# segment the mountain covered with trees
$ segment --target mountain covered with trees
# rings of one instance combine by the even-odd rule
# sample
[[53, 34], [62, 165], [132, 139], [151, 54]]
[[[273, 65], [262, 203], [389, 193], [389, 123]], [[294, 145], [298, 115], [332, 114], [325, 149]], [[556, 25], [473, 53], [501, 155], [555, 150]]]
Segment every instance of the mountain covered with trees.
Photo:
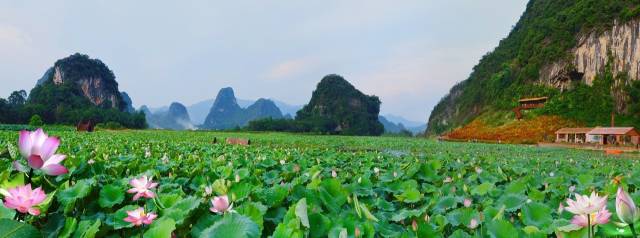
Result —
[[207, 129], [216, 129], [220, 130], [244, 127], [251, 121], [266, 118], [277, 119], [284, 118], [280, 110], [275, 104], [274, 102], [268, 99], [260, 99], [248, 107], [243, 109], [239, 104], [231, 87], [226, 88], [222, 88], [218, 93], [214, 102], [209, 111], [209, 113], [201, 127]]
[[4, 104], [9, 105], [0, 112], [9, 111], [11, 116], [7, 119], [3, 119], [3, 123], [28, 123], [31, 118], [35, 116], [40, 117], [45, 124], [70, 124], [74, 125], [80, 121], [91, 120], [96, 123], [116, 123], [128, 128], [146, 128], [144, 114], [131, 111], [131, 100], [126, 93], [120, 93], [114, 74], [100, 59], [92, 59], [86, 55], [77, 53], [68, 57], [59, 60], [37, 81], [36, 86], [27, 94], [25, 90], [13, 92], [6, 104], [0, 101], [0, 107]]
[[356, 135], [381, 135], [384, 131], [384, 127], [378, 119], [379, 110], [381, 102], [378, 97], [366, 95], [358, 90], [341, 76], [333, 74], [324, 77], [318, 84], [312, 95], [310, 102], [297, 112], [295, 119], [282, 119], [278, 120], [270, 119], [259, 120], [249, 123], [248, 129], [259, 131], [276, 131], [307, 132], [327, 134]]
[[640, 57], [640, 20], [640, 2], [623, 0], [531, 0], [517, 23], [493, 51], [486, 54], [475, 67], [468, 78], [454, 86], [450, 91], [434, 108], [428, 121], [427, 134], [439, 134], [447, 132], [476, 120], [484, 120], [490, 124], [503, 124], [512, 121], [515, 117], [512, 111], [519, 99], [534, 97], [549, 97], [544, 108], [528, 111], [524, 118], [534, 118], [542, 115], [555, 116], [589, 126], [608, 125], [612, 114], [616, 115], [616, 125], [640, 126]]

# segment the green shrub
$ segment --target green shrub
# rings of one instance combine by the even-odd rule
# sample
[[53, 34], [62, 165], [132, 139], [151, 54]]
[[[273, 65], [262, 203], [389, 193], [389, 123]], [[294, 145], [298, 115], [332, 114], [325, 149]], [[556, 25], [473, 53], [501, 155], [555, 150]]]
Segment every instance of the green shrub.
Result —
[[117, 130], [124, 129], [124, 126], [117, 122], [110, 121], [105, 123], [100, 123], [96, 125], [96, 128], [102, 129]]
[[38, 127], [44, 125], [44, 123], [42, 119], [39, 115], [35, 114], [30, 118], [29, 123], [30, 126]]

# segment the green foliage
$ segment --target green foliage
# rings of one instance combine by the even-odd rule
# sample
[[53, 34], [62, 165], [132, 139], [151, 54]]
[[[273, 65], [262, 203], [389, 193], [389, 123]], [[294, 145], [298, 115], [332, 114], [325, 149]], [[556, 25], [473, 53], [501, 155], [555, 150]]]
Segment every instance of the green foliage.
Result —
[[103, 187], [100, 191], [99, 205], [104, 208], [109, 208], [121, 203], [124, 199], [125, 196], [124, 191], [125, 189], [119, 186], [110, 184]]
[[[559, 90], [538, 85], [537, 81], [541, 67], [552, 62], [570, 58], [569, 50], [576, 45], [578, 34], [593, 31], [600, 31], [610, 28], [616, 19], [622, 22], [628, 21], [640, 15], [638, 7], [639, 1], [615, 0], [568, 0], [564, 1], [548, 0], [531, 0], [527, 5], [525, 12], [506, 38], [500, 41], [499, 45], [491, 52], [485, 55], [475, 67], [468, 79], [454, 86], [448, 95], [441, 100], [433, 110], [429, 120], [429, 133], [440, 133], [469, 122], [481, 112], [490, 109], [511, 110], [519, 98], [538, 96], [548, 96], [552, 98], [561, 94]], [[581, 98], [588, 90], [579, 87], [575, 92], [563, 93], [561, 97]], [[573, 111], [567, 113], [585, 114], [578, 108], [564, 108]], [[602, 109], [606, 105], [596, 105], [596, 110]], [[588, 120], [589, 123], [602, 120], [597, 118]], [[576, 118], [583, 118], [582, 115], [570, 115]], [[570, 95], [575, 93], [581, 96]]]
[[31, 225], [9, 219], [4, 218], [0, 220], [0, 237], [5, 238], [37, 238], [42, 236], [38, 230]]
[[259, 226], [246, 217], [238, 214], [228, 214], [221, 220], [215, 223], [210, 227], [202, 231], [201, 236], [199, 237], [210, 238], [252, 238], [256, 238], [260, 237]]
[[40, 116], [36, 114], [37, 115], [33, 115], [29, 120], [29, 126], [38, 127], [44, 125], [44, 122], [43, 122], [41, 117]]
[[[614, 202], [616, 186], [610, 182], [613, 176], [625, 175], [619, 183], [635, 197], [640, 194], [640, 177], [635, 153], [609, 157], [600, 152], [508, 145], [446, 143], [422, 139], [378, 137], [318, 136], [277, 133], [249, 133], [131, 130], [84, 133], [46, 127], [47, 133], [60, 137], [62, 142], [58, 152], [68, 156], [63, 162], [71, 174], [54, 177], [41, 175], [36, 171], [30, 181], [34, 187], [42, 187], [48, 196], [47, 206], [39, 216], [26, 215], [23, 224], [34, 227], [46, 237], [166, 237], [173, 233], [182, 237], [331, 237], [354, 237], [357, 229], [362, 237], [522, 237], [548, 237], [557, 232], [573, 233], [575, 228], [567, 227], [572, 216], [567, 212], [559, 213], [555, 209], [574, 193], [588, 194], [594, 191]], [[20, 155], [11, 155], [18, 131], [0, 129], [0, 187], [9, 188], [28, 182], [25, 175], [12, 169], [12, 160]], [[155, 199], [143, 198], [133, 201], [128, 180], [143, 174], [150, 176], [160, 185], [152, 191], [158, 195]], [[124, 220], [128, 212], [143, 207], [146, 213], [154, 213], [159, 216], [148, 226], [134, 226]], [[212, 196], [228, 195], [233, 211], [220, 214], [210, 212]], [[599, 226], [596, 237], [612, 237], [628, 234], [628, 230], [620, 230], [614, 225], [619, 219], [615, 215], [610, 218], [612, 227]], [[256, 143], [251, 146], [232, 146], [210, 143], [215, 138], [247, 138]], [[16, 211], [0, 207], [0, 218], [14, 219]], [[208, 196], [206, 186], [212, 186], [213, 193]], [[478, 227], [470, 228], [477, 221]]]
[[105, 123], [100, 123], [96, 124], [96, 128], [104, 129], [117, 130], [125, 128], [121, 125], [121, 124], [117, 122], [110, 121]]

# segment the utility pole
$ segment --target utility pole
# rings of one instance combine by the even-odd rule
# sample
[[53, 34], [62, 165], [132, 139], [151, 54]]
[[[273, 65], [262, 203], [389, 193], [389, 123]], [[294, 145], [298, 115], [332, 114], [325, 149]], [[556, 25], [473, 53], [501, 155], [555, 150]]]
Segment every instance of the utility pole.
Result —
[[611, 114], [611, 127], [615, 127], [615, 112], [612, 111]]

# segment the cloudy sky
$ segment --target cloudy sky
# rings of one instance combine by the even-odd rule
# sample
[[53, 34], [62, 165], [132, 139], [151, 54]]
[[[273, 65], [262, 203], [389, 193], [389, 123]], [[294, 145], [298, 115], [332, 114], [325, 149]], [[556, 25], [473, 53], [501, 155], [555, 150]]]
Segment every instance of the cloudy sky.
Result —
[[129, 92], [136, 107], [145, 104], [156, 108], [177, 100], [187, 105], [214, 97], [221, 87], [232, 86], [237, 97], [245, 99], [273, 98], [292, 104], [306, 104], [319, 80], [326, 74], [335, 73], [342, 75], [364, 93], [378, 95], [383, 103], [380, 111], [419, 121], [425, 121], [434, 105], [446, 94], [451, 86], [467, 77], [482, 55], [491, 50], [506, 36], [525, 8], [526, 0], [458, 0], [346, 1], [334, 0], [312, 1], [283, 0], [271, 1], [0, 1], [0, 97], [6, 97], [15, 89], [31, 89], [37, 80], [56, 60], [78, 52], [103, 60], [115, 74], [121, 91]]

